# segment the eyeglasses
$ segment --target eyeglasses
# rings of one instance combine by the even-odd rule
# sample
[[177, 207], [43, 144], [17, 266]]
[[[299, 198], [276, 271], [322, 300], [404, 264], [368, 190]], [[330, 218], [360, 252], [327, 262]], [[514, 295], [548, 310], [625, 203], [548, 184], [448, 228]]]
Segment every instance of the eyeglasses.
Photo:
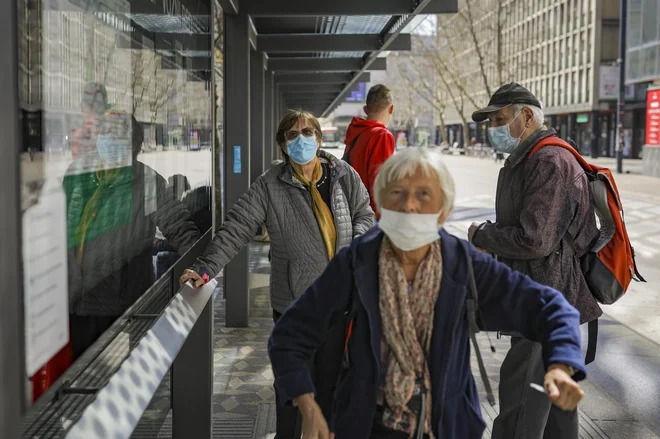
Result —
[[285, 139], [288, 141], [292, 141], [298, 138], [301, 134], [306, 137], [309, 137], [316, 136], [316, 130], [312, 128], [305, 128], [300, 131], [295, 130], [291, 130], [285, 133]]

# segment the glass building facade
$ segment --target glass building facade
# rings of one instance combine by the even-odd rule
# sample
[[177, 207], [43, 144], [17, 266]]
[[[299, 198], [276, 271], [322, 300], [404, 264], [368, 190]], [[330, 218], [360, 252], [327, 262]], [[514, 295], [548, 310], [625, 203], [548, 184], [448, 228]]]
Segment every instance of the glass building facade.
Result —
[[660, 3], [655, 0], [628, 0], [628, 20], [626, 70], [626, 79], [627, 83], [636, 82], [652, 81], [660, 77]]
[[656, 93], [660, 79], [660, 3], [655, 0], [629, 0], [628, 7], [626, 45], [626, 84], [635, 91], [635, 102], [627, 104], [625, 118], [632, 121], [632, 129], [627, 130], [632, 136], [632, 143], [636, 145], [643, 145], [642, 157], [643, 161], [643, 173], [660, 178], [660, 148], [655, 141], [651, 141], [649, 136], [654, 137], [657, 130], [657, 122], [654, 118], [649, 116], [648, 96]]

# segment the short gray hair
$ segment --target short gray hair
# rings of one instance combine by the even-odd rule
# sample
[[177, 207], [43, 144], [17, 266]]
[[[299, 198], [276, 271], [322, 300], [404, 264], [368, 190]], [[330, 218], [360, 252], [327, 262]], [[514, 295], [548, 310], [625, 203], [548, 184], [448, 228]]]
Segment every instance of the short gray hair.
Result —
[[444, 162], [440, 151], [423, 147], [411, 147], [396, 153], [383, 164], [378, 173], [373, 186], [373, 193], [377, 207], [381, 210], [383, 193], [388, 185], [392, 183], [414, 175], [421, 168], [426, 175], [431, 176], [435, 175], [438, 179], [438, 182], [443, 193], [443, 202], [442, 209], [444, 214], [448, 215], [453, 208], [455, 196], [455, 185], [454, 180]]
[[545, 117], [542, 108], [535, 106], [531, 105], [519, 104], [513, 104], [512, 108], [514, 109], [514, 113], [518, 113], [526, 107], [532, 110], [534, 117], [534, 121], [539, 124], [543, 125], [545, 121]]

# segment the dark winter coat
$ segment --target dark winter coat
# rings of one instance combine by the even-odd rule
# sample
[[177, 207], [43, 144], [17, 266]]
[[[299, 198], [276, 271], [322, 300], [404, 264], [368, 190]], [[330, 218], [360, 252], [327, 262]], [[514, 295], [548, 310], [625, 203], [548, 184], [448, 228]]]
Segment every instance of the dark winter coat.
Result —
[[[553, 129], [542, 129], [531, 135], [507, 160], [499, 175], [496, 199], [496, 223], [485, 224], [474, 234], [473, 244], [494, 254], [512, 268], [530, 276], [533, 280], [561, 291], [572, 305], [580, 311], [582, 324], [596, 319], [603, 313], [590, 291], [582, 272], [579, 259], [599, 236], [586, 174], [573, 155], [561, 147], [546, 146], [528, 158], [533, 147], [542, 139], [557, 135]], [[567, 237], [571, 236], [575, 248], [574, 252]]]
[[[468, 255], [472, 258], [479, 297], [480, 311], [485, 329], [517, 331], [529, 339], [543, 343], [544, 365], [558, 363], [572, 366], [579, 370], [574, 379], [584, 379], [586, 371], [580, 345], [579, 315], [559, 292], [536, 283], [455, 237], [441, 231], [442, 279], [438, 299], [435, 305], [431, 351], [429, 358], [432, 387], [432, 426], [435, 437], [446, 439], [481, 439], [485, 426], [481, 413], [477, 390], [470, 366], [470, 349], [466, 304], [468, 273]], [[340, 374], [336, 389], [334, 414], [330, 424], [338, 439], [367, 439], [375, 416], [377, 388], [381, 374], [381, 342], [383, 334], [379, 302], [378, 262], [380, 248], [384, 234], [380, 229], [374, 228], [336, 256], [319, 279], [286, 311], [276, 324], [269, 341], [269, 353], [282, 403], [289, 404], [298, 396], [315, 391], [306, 363], [334, 325], [342, 320], [351, 303], [351, 295], [356, 293], [360, 304], [348, 345], [351, 366]]]
[[[154, 282], [152, 246], [158, 227], [173, 246], [184, 252], [200, 238], [200, 233], [186, 208], [167, 188], [167, 181], [150, 167], [138, 162], [116, 170], [116, 176], [106, 183], [98, 174], [86, 165], [85, 158], [73, 162], [62, 182], [67, 199], [67, 227], [70, 313], [83, 316], [119, 316], [131, 306]], [[85, 210], [91, 201], [92, 217], [87, 226], [81, 251], [80, 233], [81, 227], [85, 227]]]

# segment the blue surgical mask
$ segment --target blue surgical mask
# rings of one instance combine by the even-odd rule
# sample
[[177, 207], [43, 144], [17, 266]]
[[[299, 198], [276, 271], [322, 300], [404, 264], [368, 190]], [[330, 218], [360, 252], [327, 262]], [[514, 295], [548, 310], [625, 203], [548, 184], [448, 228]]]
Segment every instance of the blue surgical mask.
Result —
[[295, 163], [302, 165], [306, 164], [313, 160], [316, 156], [318, 145], [315, 136], [305, 137], [307, 136], [300, 135], [294, 140], [287, 142], [287, 154]]
[[519, 145], [523, 134], [526, 130], [521, 133], [520, 137], [516, 138], [513, 137], [510, 132], [510, 126], [517, 118], [520, 114], [520, 111], [509, 124], [501, 126], [488, 128], [488, 137], [491, 144], [496, 151], [510, 154], [514, 152]]
[[96, 142], [99, 155], [104, 161], [110, 164], [125, 164], [129, 153], [128, 140], [115, 139], [110, 135], [99, 135]]

